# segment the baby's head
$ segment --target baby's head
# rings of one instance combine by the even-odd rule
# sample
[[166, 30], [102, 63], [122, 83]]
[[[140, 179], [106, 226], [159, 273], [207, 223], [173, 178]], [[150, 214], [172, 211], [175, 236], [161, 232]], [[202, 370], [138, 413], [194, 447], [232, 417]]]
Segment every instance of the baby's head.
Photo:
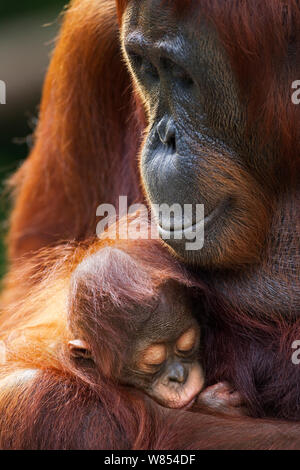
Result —
[[83, 260], [73, 272], [71, 283], [69, 305], [69, 319], [70, 331], [73, 338], [69, 343], [70, 354], [79, 367], [94, 369], [102, 378], [107, 377], [121, 384], [138, 388], [166, 407], [181, 408], [190, 405], [202, 389], [204, 384], [203, 370], [199, 362], [200, 344], [200, 328], [194, 316], [194, 303], [189, 283], [181, 267], [167, 257], [161, 259], [161, 265], [155, 264], [140, 256], [136, 258], [130, 253], [118, 248], [105, 247]]

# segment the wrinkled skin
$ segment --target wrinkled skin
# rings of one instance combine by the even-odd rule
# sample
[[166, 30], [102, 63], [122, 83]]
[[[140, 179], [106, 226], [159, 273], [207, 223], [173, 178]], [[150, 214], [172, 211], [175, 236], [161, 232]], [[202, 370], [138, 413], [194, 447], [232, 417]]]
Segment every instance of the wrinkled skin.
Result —
[[136, 321], [137, 329], [135, 335], [131, 338], [127, 361], [122, 370], [121, 382], [138, 388], [144, 391], [157, 401], [165, 406], [172, 408], [180, 408], [190, 405], [203, 388], [204, 384], [204, 374], [202, 366], [199, 362], [200, 340], [200, 329], [193, 313], [193, 304], [186, 292], [175, 285], [171, 284], [161, 292], [159, 302], [149, 310], [136, 312]]
[[[172, 249], [187, 262], [209, 271], [229, 270], [230, 275], [211, 275], [211, 283], [238, 305], [255, 312], [293, 312], [300, 307], [299, 289], [294, 270], [284, 273], [274, 267], [279, 264], [280, 245], [282, 236], [280, 229], [283, 220], [292, 239], [285, 256], [295, 259], [293, 246], [297, 236], [297, 228], [290, 220], [299, 220], [299, 204], [295, 204], [295, 196], [299, 203], [299, 193], [286, 193], [283, 179], [280, 172], [280, 153], [275, 144], [262, 145], [254, 128], [260, 124], [255, 122], [250, 129], [246, 126], [245, 103], [241, 101], [237, 84], [228, 59], [215, 31], [211, 25], [207, 24], [190, 8], [188, 12], [177, 16], [172, 8], [159, 0], [142, 0], [138, 2], [130, 1], [123, 19], [122, 38], [123, 50], [138, 93], [144, 105], [148, 120], [148, 129], [141, 155], [140, 167], [146, 194], [150, 204], [205, 204], [205, 242], [202, 250], [188, 252], [185, 248], [186, 239], [166, 241]], [[159, 221], [161, 234], [185, 229], [182, 218], [169, 221], [161, 217]], [[288, 301], [283, 292], [288, 289], [290, 294]]]

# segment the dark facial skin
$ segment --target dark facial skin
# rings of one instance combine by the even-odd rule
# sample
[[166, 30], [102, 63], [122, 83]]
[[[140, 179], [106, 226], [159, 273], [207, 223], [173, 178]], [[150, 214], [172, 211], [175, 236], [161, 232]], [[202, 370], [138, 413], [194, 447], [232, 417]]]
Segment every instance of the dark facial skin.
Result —
[[[171, 6], [160, 0], [142, 0], [138, 2], [130, 2], [125, 14], [122, 35], [123, 50], [138, 93], [144, 105], [149, 125], [141, 156], [141, 174], [150, 204], [205, 204], [205, 243], [203, 249], [196, 251], [186, 251], [185, 246], [186, 240], [165, 240], [175, 252], [188, 262], [207, 267], [232, 267], [259, 260], [260, 248], [268, 230], [268, 217], [264, 195], [267, 190], [268, 182], [261, 180], [263, 174], [275, 172], [276, 162], [258, 150], [254, 135], [245, 139], [245, 109], [239, 98], [237, 85], [228, 61], [213, 29], [204, 23], [191, 9], [188, 13], [177, 16]], [[159, 227], [161, 235], [186, 228], [182, 219], [165, 220], [160, 216]], [[252, 155], [257, 155], [261, 162], [259, 170]]]
[[204, 384], [204, 376], [202, 368], [199, 362], [200, 334], [200, 328], [192, 313], [189, 299], [185, 295], [181, 296], [177, 286], [176, 297], [172, 288], [165, 288], [161, 294], [159, 303], [154, 310], [143, 313], [141, 317], [141, 312], [137, 312], [137, 318], [145, 318], [137, 332], [135, 340], [133, 340], [132, 345], [128, 352], [128, 359], [120, 379], [122, 383], [141, 389], [161, 404], [171, 408], [182, 408], [191, 404], [202, 389]]

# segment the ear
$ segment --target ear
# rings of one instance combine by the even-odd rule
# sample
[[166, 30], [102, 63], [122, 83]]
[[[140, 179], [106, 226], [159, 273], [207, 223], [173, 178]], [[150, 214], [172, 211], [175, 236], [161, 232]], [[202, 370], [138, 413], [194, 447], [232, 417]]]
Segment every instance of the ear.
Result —
[[68, 346], [71, 357], [77, 359], [77, 358], [86, 359], [91, 359], [92, 357], [90, 347], [85, 341], [78, 339], [74, 339], [76, 340], [69, 341]]

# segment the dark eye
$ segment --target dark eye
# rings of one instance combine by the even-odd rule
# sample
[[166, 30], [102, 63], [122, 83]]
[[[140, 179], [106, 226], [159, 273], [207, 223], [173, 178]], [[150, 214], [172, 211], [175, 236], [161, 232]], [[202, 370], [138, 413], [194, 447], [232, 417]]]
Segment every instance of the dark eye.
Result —
[[139, 54], [138, 54], [134, 52], [130, 52], [129, 51], [128, 56], [132, 65], [133, 69], [138, 73], [155, 80], [159, 79], [159, 75], [157, 70], [155, 66], [148, 60]]
[[143, 60], [142, 56], [136, 53], [132, 52], [128, 52], [128, 57], [133, 68], [137, 70], [138, 70], [141, 68]]
[[194, 83], [193, 79], [182, 69], [178, 69], [180, 70], [174, 70], [173, 75], [174, 79], [181, 83], [181, 85], [187, 87], [191, 87]]
[[147, 76], [153, 79], [157, 80], [159, 79], [159, 75], [157, 70], [153, 65], [151, 62], [144, 60], [141, 68], [141, 72], [143, 73]]
[[163, 67], [171, 74], [173, 79], [181, 85], [181, 86], [188, 87], [193, 86], [194, 82], [193, 78], [186, 72], [186, 70], [179, 65], [175, 63], [171, 60], [167, 58], [162, 58], [161, 61], [162, 67]]

